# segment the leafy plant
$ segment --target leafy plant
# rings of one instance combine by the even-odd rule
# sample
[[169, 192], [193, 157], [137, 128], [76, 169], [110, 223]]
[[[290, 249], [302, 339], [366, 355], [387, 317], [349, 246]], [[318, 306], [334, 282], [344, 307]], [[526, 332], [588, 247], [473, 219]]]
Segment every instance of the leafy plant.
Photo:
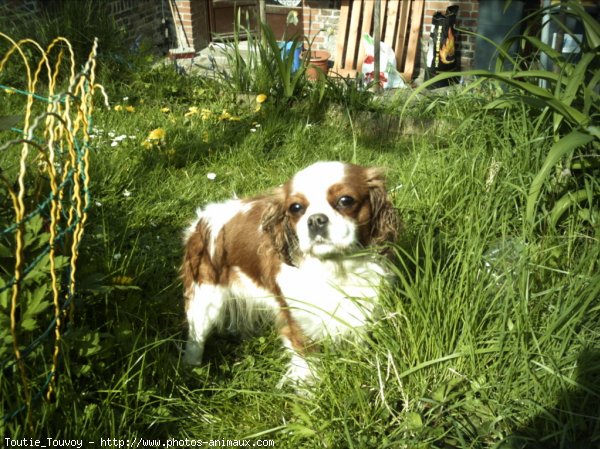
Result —
[[[550, 128], [552, 144], [547, 152], [543, 163], [529, 187], [526, 203], [526, 219], [531, 225], [535, 224], [541, 194], [550, 179], [558, 187], [565, 185], [563, 177], [577, 174], [578, 178], [554, 203], [551, 211], [544, 215], [554, 227], [567, 211], [577, 204], [586, 202], [588, 206], [580, 211], [581, 215], [593, 223], [598, 223], [598, 201], [600, 197], [600, 185], [597, 180], [600, 157], [600, 128], [597, 124], [600, 113], [600, 97], [598, 89], [600, 85], [600, 24], [576, 1], [561, 2], [559, 9], [567, 15], [576, 19], [585, 28], [583, 41], [556, 16], [556, 7], [552, 6], [541, 9], [522, 21], [549, 15], [551, 21], [577, 42], [582, 55], [578, 60], [575, 53], [566, 57], [526, 29], [524, 34], [510, 38], [497, 47], [496, 71], [476, 70], [462, 72], [462, 76], [478, 77], [466, 90], [475, 88], [485, 81], [497, 82], [503, 89], [499, 97], [485, 105], [488, 110], [512, 110], [520, 104], [525, 104], [535, 111], [536, 129]], [[516, 39], [523, 51], [526, 45], [534, 49], [531, 57], [518, 59], [513, 57], [507, 52]], [[424, 89], [441, 80], [454, 77], [457, 73], [447, 73], [439, 75], [423, 84], [414, 92], [409, 100]], [[539, 67], [539, 58], [544, 53], [552, 63], [552, 68]], [[507, 64], [512, 66], [512, 70], [502, 70]], [[587, 153], [576, 153], [588, 149]]]
[[[277, 39], [271, 27], [264, 23], [260, 23], [261, 37], [256, 37], [248, 26], [242, 26], [239, 12], [232, 42], [224, 44], [228, 68], [219, 71], [220, 77], [224, 80], [238, 93], [243, 92], [268, 93], [277, 98], [282, 98], [285, 103], [300, 97], [307, 89], [306, 77], [307, 63], [310, 56], [310, 51], [304, 52], [299, 66], [295, 67], [295, 60], [297, 51], [305, 46], [309, 49], [312, 43], [306, 36], [295, 34], [288, 37], [287, 28], [283, 35], [283, 41]], [[325, 90], [325, 81], [321, 80], [315, 84], [321, 101]], [[294, 15], [288, 14], [287, 24], [293, 23]], [[246, 48], [240, 43], [247, 42]]]
[[[32, 399], [45, 393], [49, 378], [46, 374], [47, 369], [44, 365], [51, 350], [53, 330], [56, 323], [53, 319], [52, 305], [53, 301], [51, 270], [60, 273], [65, 269], [69, 261], [67, 257], [58, 255], [51, 260], [48, 250], [50, 234], [43, 229], [44, 221], [41, 215], [34, 215], [24, 223], [23, 251], [21, 255], [29, 261], [23, 272], [23, 277], [17, 281], [14, 277], [15, 255], [15, 242], [11, 233], [4, 233], [10, 228], [2, 226], [0, 237], [0, 369], [9, 371], [13, 367], [14, 377], [11, 386], [4, 382], [1, 383], [2, 399], [0, 409], [16, 416], [22, 409], [24, 398], [28, 406]], [[36, 368], [28, 370], [30, 378], [17, 375], [16, 367], [23, 363]], [[14, 289], [17, 282], [17, 298], [14, 297]]]
[[[277, 40], [271, 28], [266, 24], [261, 24], [262, 37], [268, 46], [266, 53], [271, 55], [275, 62], [274, 66], [275, 70], [270, 73], [278, 82], [278, 86], [285, 99], [290, 99], [296, 95], [301, 89], [306, 69], [306, 62], [307, 56], [305, 55], [302, 62], [297, 70], [293, 71], [293, 67], [296, 50], [302, 45], [303, 41], [293, 37], [290, 40], [291, 44], [288, 48], [282, 47]], [[265, 52], [264, 46], [260, 46], [261, 51]]]

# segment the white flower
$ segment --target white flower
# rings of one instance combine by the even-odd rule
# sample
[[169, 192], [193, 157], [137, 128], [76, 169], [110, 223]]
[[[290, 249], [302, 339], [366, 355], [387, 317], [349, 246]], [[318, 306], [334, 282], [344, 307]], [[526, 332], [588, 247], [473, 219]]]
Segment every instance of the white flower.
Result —
[[118, 260], [123, 256], [119, 253], [115, 253], [113, 256], [114, 260]]
[[132, 192], [127, 189], [126, 188], [123, 192], [123, 196], [126, 197], [130, 197], [132, 194]]
[[111, 147], [116, 147], [118, 145], [119, 141], [115, 140], [111, 142]]
[[208, 179], [212, 181], [213, 180], [215, 180], [217, 176], [216, 173], [210, 172], [208, 173], [206, 174], [208, 175], [206, 175]]

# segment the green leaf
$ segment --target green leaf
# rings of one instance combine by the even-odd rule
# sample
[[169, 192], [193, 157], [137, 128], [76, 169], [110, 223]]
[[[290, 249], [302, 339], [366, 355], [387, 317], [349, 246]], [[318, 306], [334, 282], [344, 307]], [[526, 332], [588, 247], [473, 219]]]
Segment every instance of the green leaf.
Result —
[[597, 139], [600, 139], [600, 127], [596, 126], [588, 126], [586, 129], [586, 131]]
[[586, 221], [593, 225], [596, 225], [600, 220], [600, 209], [596, 208], [588, 208], [586, 209], [581, 209], [578, 213], [581, 219], [585, 220]]
[[406, 415], [404, 423], [407, 430], [412, 430], [412, 431], [420, 429], [423, 427], [423, 422], [421, 417], [419, 413], [414, 412], [410, 412], [406, 414]]
[[32, 331], [36, 329], [37, 325], [36, 321], [32, 318], [26, 318], [21, 321], [20, 325], [23, 330], [28, 331]]
[[12, 257], [13, 255], [12, 249], [0, 243], [0, 257], [7, 258]]
[[[0, 292], [0, 309], [8, 309], [9, 301], [9, 295], [10, 289], [5, 289], [1, 291]], [[2, 282], [0, 282], [0, 288], [3, 287]]]
[[532, 78], [536, 83], [538, 79], [543, 79], [552, 81], [558, 83], [567, 84], [567, 79], [563, 76], [561, 74], [546, 70], [529, 70], [527, 71], [517, 72], [513, 74], [513, 78], [517, 79], [524, 78]]
[[38, 287], [32, 291], [28, 291], [27, 294], [28, 299], [24, 315], [24, 317], [29, 318], [33, 317], [46, 310], [50, 306], [50, 302], [45, 300], [47, 296], [49, 289], [48, 284], [43, 284]]
[[527, 199], [526, 210], [526, 219], [533, 225], [536, 206], [542, 187], [552, 168], [559, 162], [561, 158], [570, 153], [575, 149], [579, 147], [587, 144], [593, 140], [593, 136], [587, 133], [583, 133], [579, 131], [573, 131], [559, 140], [552, 146], [540, 170], [536, 175], [530, 187]]
[[555, 61], [563, 57], [561, 53], [542, 41], [538, 37], [529, 35], [517, 36], [526, 41], [530, 44], [535, 48], [547, 54], [549, 58]]
[[568, 209], [574, 205], [587, 200], [590, 198], [590, 192], [586, 189], [581, 189], [575, 192], [569, 192], [561, 197], [554, 205], [550, 214], [550, 221], [553, 226], [557, 226], [556, 225], [560, 219]]
[[568, 4], [571, 13], [577, 17], [583, 22], [586, 39], [588, 44], [591, 49], [598, 49], [600, 46], [600, 23], [593, 17], [577, 2], [570, 1]]
[[28, 221], [24, 238], [24, 242], [26, 247], [33, 245], [38, 237], [43, 225], [43, 218], [39, 215], [35, 215]]
[[69, 264], [70, 260], [68, 256], [55, 256], [54, 261], [55, 259], [55, 268], [56, 270], [60, 270], [67, 266]]
[[[585, 53], [568, 78], [568, 81], [563, 92], [559, 97], [561, 102], [570, 107], [573, 102], [577, 97], [578, 90], [584, 86], [588, 67], [591, 62], [595, 60], [595, 55], [592, 53]], [[554, 126], [554, 132], [557, 132], [564, 117], [561, 113], [555, 117]], [[586, 114], [583, 114], [583, 120], [575, 124], [579, 126], [585, 126], [589, 123], [590, 119]]]
[[[600, 71], [597, 70], [591, 79], [586, 86], [584, 86], [583, 100], [584, 102], [583, 112], [589, 115], [591, 110], [597, 111], [600, 107], [600, 96], [598, 92], [597, 86], [600, 81]], [[594, 107], [592, 110], [592, 105]]]

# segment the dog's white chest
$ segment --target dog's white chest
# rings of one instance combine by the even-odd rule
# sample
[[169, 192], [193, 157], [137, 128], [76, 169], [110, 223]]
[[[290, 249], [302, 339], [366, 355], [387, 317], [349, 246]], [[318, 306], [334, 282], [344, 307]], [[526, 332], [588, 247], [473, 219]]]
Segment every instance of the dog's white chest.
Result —
[[329, 336], [334, 338], [349, 334], [363, 327], [371, 316], [376, 303], [379, 285], [384, 275], [384, 270], [380, 265], [372, 261], [363, 259], [339, 261], [325, 261], [314, 259], [307, 259], [298, 267], [283, 266], [277, 279], [290, 310], [292, 316], [310, 339], [317, 340]]

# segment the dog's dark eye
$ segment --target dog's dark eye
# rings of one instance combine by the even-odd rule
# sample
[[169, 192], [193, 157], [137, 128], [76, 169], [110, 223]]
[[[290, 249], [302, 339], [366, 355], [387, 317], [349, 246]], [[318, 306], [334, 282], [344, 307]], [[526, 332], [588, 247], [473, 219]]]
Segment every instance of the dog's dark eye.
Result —
[[288, 209], [290, 213], [294, 214], [298, 214], [302, 212], [303, 212], [304, 208], [301, 204], [297, 203], [292, 203], [289, 207]]
[[336, 206], [338, 208], [348, 208], [355, 204], [355, 200], [353, 197], [345, 195], [345, 196], [340, 197], [337, 201]]

